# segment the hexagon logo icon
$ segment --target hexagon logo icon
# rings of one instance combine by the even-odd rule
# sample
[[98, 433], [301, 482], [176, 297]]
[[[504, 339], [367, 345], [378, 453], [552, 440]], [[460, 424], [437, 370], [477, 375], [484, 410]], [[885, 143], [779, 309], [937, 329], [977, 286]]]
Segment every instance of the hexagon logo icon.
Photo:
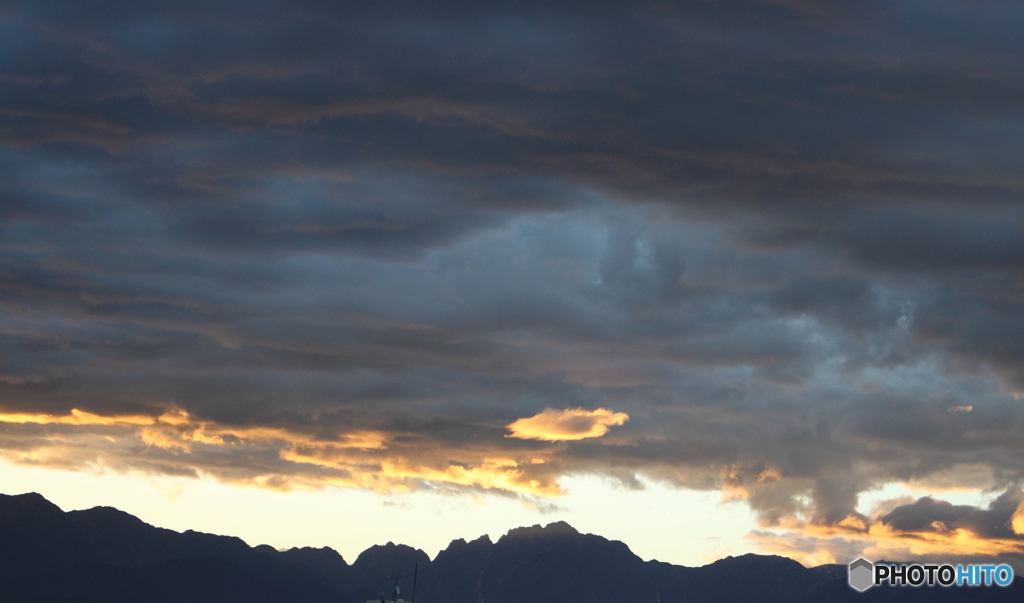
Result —
[[850, 586], [859, 592], [863, 592], [873, 584], [873, 564], [863, 558], [859, 558], [849, 564], [849, 574], [848, 581]]

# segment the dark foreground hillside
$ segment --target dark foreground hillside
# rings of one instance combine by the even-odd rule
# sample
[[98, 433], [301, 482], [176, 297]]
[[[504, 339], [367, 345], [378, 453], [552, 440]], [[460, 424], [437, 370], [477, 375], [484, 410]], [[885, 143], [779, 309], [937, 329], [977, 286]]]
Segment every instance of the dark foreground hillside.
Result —
[[658, 562], [644, 562], [623, 543], [576, 531], [565, 523], [514, 529], [493, 544], [486, 536], [470, 542], [455, 540], [432, 561], [424, 552], [392, 543], [367, 549], [350, 565], [333, 549], [302, 548], [280, 552], [268, 546], [250, 547], [238, 538], [155, 528], [124, 512], [104, 507], [66, 513], [36, 493], [16, 496], [0, 496], [0, 601], [7, 603], [265, 603], [361, 603], [381, 595], [391, 575], [403, 575], [403, 596], [412, 596], [411, 577], [418, 563], [417, 603], [746, 603], [792, 603], [922, 601], [1024, 601], [1024, 581], [1006, 589], [874, 588], [861, 595], [846, 586], [845, 572], [834, 566], [809, 569], [785, 557], [749, 555], [727, 558], [697, 569]]

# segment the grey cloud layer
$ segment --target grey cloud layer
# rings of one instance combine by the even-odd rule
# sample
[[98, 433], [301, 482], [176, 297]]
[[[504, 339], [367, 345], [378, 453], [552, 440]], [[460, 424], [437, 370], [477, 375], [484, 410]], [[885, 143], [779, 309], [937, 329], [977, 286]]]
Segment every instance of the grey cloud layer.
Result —
[[[692, 2], [682, 8], [656, 2], [631, 10], [589, 3], [450, 3], [429, 12], [410, 2], [374, 8], [295, 3], [173, 5], [37, 2], [0, 11], [0, 411], [158, 415], [171, 406], [222, 425], [284, 427], [324, 440], [365, 429], [390, 434], [392, 454], [424, 454], [439, 467], [477, 464], [490, 454], [547, 454], [543, 480], [574, 472], [600, 472], [636, 486], [635, 473], [696, 488], [721, 488], [747, 500], [768, 526], [796, 516], [827, 525], [858, 515], [858, 495], [886, 482], [938, 483], [938, 477], [996, 490], [1019, 488], [1024, 462], [1020, 451], [1024, 260], [1021, 8], [1015, 3]], [[504, 426], [548, 408], [609, 408], [631, 417], [600, 440], [557, 444], [507, 440]], [[127, 445], [107, 457], [168, 471], [214, 470], [237, 476], [300, 471], [269, 448], [256, 457], [197, 447], [187, 455]], [[7, 426], [1, 443], [9, 452], [53, 445], [45, 426]], [[372, 472], [389, 453], [351, 458]], [[913, 524], [895, 515], [884, 521], [902, 530]]]

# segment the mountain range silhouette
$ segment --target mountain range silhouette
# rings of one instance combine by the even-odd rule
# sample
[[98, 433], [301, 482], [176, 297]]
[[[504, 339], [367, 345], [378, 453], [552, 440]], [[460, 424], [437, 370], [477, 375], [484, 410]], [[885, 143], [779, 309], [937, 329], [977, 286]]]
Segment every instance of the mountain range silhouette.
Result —
[[486, 535], [469, 542], [458, 538], [432, 560], [423, 551], [399, 544], [374, 545], [360, 554], [351, 565], [331, 548], [295, 548], [281, 552], [267, 545], [251, 547], [238, 538], [188, 531], [182, 533], [149, 525], [129, 514], [110, 507], [65, 512], [39, 494], [0, 495], [0, 601], [11, 603], [362, 603], [391, 593], [391, 575], [402, 575], [403, 597], [412, 597], [412, 576], [417, 572], [416, 603], [767, 603], [796, 603], [908, 601], [1024, 601], [1024, 583], [1018, 580], [1009, 588], [872, 588], [861, 594], [847, 586], [846, 566], [828, 565], [809, 569], [788, 558], [750, 554], [722, 559], [702, 567], [686, 567], [639, 559], [624, 543], [580, 532], [563, 522], [512, 529], [494, 543]]

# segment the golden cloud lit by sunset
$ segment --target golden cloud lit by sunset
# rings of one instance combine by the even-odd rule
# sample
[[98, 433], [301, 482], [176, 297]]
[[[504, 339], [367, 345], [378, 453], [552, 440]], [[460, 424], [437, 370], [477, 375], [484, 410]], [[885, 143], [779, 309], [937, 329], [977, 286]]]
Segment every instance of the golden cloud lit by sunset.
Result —
[[1011, 519], [1010, 525], [1013, 532], [1018, 535], [1024, 535], [1024, 500], [1017, 507]]
[[830, 526], [806, 524], [781, 532], [754, 530], [746, 537], [763, 554], [775, 554], [793, 558], [809, 566], [831, 563], [848, 563], [850, 557], [866, 556], [873, 559], [945, 559], [993, 556], [1024, 556], [1024, 540], [1009, 537], [1005, 538], [987, 537], [965, 528], [946, 529], [942, 528], [924, 531], [902, 531], [877, 521], [867, 525], [838, 524]]
[[37, 424], [76, 425], [85, 426], [89, 425], [98, 426], [136, 426], [157, 424], [160, 420], [146, 415], [133, 415], [103, 416], [76, 409], [72, 409], [67, 415], [56, 415], [41, 413], [0, 413], [0, 423], [23, 424]]
[[534, 416], [517, 420], [506, 427], [513, 432], [507, 437], [553, 441], [567, 441], [601, 437], [607, 433], [610, 426], [622, 425], [629, 420], [629, 416], [625, 413], [599, 408], [591, 411], [580, 408], [560, 410], [549, 408]]
[[[74, 459], [77, 450], [88, 441], [96, 463], [114, 469], [133, 467], [143, 458], [148, 458], [151, 472], [172, 474], [196, 470], [227, 483], [243, 484], [278, 491], [332, 487], [365, 489], [381, 493], [417, 490], [422, 482], [449, 487], [514, 493], [529, 496], [558, 496], [565, 494], [556, 481], [558, 470], [548, 466], [543, 453], [534, 450], [503, 456], [492, 448], [450, 449], [429, 441], [395, 443], [393, 435], [375, 430], [357, 429], [342, 433], [315, 434], [297, 429], [273, 426], [232, 426], [198, 418], [178, 408], [169, 408], [159, 415], [99, 415], [75, 409], [64, 415], [36, 413], [1, 413], [0, 424], [48, 426], [72, 431], [32, 435], [32, 444], [12, 450], [0, 451], [11, 463], [68, 468], [82, 463]], [[253, 457], [269, 459], [254, 466]]]

